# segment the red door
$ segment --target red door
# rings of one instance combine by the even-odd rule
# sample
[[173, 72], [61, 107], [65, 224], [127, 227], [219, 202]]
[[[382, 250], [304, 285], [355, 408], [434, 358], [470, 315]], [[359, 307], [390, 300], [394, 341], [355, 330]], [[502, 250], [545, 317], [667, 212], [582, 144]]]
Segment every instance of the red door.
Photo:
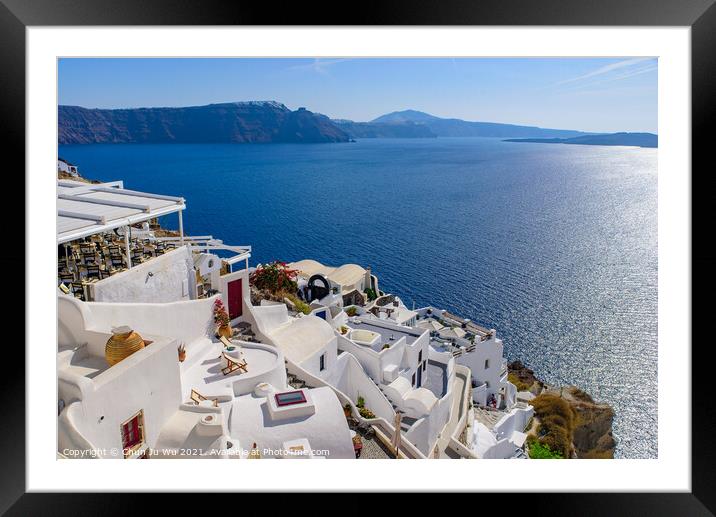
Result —
[[228, 301], [228, 308], [229, 316], [232, 320], [241, 316], [242, 314], [242, 279], [238, 279], [228, 283], [228, 291], [227, 295]]
[[126, 457], [135, 447], [143, 442], [143, 433], [141, 427], [142, 423], [141, 422], [142, 414], [141, 412], [125, 423], [121, 425], [122, 443], [123, 449]]

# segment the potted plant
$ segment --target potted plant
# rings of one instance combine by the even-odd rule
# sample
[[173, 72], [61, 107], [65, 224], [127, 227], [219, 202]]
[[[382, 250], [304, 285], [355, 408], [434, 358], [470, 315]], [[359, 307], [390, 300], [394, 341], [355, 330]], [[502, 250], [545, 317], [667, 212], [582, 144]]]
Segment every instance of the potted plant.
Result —
[[376, 418], [376, 416], [372, 411], [367, 408], [363, 407], [361, 407], [360, 409], [359, 407], [359, 412], [362, 417], [366, 419], [371, 419]]
[[230, 324], [230, 318], [221, 300], [217, 299], [214, 303], [213, 311], [214, 313], [214, 321], [218, 328], [216, 333], [220, 336], [226, 337], [227, 339], [232, 337], [232, 330]]
[[178, 358], [180, 362], [183, 362], [186, 358], [186, 347], [184, 343], [182, 343], [178, 348]]
[[343, 408], [344, 410], [344, 414], [347, 418], [351, 416], [351, 405], [347, 403], [348, 404], [345, 404]]
[[340, 331], [342, 335], [345, 335], [349, 330], [349, 329], [346, 325], [342, 325], [340, 328]]

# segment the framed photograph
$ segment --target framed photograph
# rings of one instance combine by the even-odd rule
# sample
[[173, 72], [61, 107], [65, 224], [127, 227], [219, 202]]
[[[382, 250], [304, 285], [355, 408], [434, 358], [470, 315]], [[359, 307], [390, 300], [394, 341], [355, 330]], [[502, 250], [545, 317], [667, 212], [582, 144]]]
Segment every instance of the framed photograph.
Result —
[[[26, 176], [7, 174], [25, 193], [26, 248], [15, 235], [8, 239], [7, 271], [15, 270], [25, 249], [26, 348], [6, 347], [7, 426], [1, 512], [29, 516], [51, 507], [68, 514], [111, 507], [113, 497], [88, 492], [276, 492], [283, 491], [526, 492], [524, 502], [548, 498], [550, 513], [625, 514], [711, 514], [716, 510], [709, 376], [691, 366], [705, 364], [691, 321], [708, 321], [708, 303], [692, 303], [692, 275], [714, 264], [713, 254], [692, 250], [692, 236], [710, 235], [710, 216], [691, 194], [712, 194], [705, 164], [707, 127], [714, 111], [716, 9], [711, 1], [559, 2], [441, 3], [432, 7], [395, 4], [360, 10], [349, 20], [296, 7], [216, 9], [211, 3], [61, 2], [2, 0], [4, 107], [8, 143]], [[700, 275], [697, 289], [710, 291], [709, 275]]]

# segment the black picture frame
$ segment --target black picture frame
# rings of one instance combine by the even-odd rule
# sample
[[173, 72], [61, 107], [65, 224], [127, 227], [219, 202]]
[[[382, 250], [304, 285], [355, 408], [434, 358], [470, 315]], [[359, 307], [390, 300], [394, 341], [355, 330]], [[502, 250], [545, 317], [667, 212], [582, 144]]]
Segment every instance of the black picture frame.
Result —
[[[713, 204], [716, 199], [712, 169], [707, 162], [711, 124], [716, 113], [716, 8], [713, 0], [445, 0], [433, 2], [398, 1], [349, 3], [321, 6], [299, 2], [276, 4], [256, 2], [235, 2], [227, 5], [211, 0], [0, 0], [0, 63], [3, 77], [0, 92], [0, 108], [6, 152], [5, 182], [17, 192], [27, 191], [23, 175], [16, 172], [25, 169], [24, 146], [25, 128], [25, 30], [27, 26], [196, 25], [484, 25], [631, 26], [691, 26], [692, 58], [692, 243], [696, 243], [713, 234], [708, 203], [696, 203], [698, 197]], [[713, 515], [716, 510], [716, 451], [712, 439], [716, 425], [716, 413], [709, 376], [694, 374], [692, 380], [692, 489], [691, 493], [597, 494], [513, 494], [514, 503], [539, 513], [581, 515]], [[31, 446], [20, 438], [25, 435], [25, 351], [6, 338], [2, 361], [8, 366], [0, 377], [4, 402], [0, 438], [3, 472], [0, 478], [0, 512], [9, 515], [62, 515], [128, 513], [148, 506], [122, 494], [49, 494], [25, 493], [25, 447]], [[716, 254], [705, 241], [700, 247], [692, 246], [692, 277], [698, 275], [699, 281], [692, 289], [692, 329], [705, 327], [712, 306], [696, 299], [707, 300], [716, 284], [710, 274], [716, 264]], [[692, 365], [704, 364], [712, 340], [697, 341], [694, 333], [684, 335], [684, 342], [669, 345], [684, 347], [684, 353], [691, 353]], [[7, 309], [24, 310], [19, 289], [12, 289], [12, 301], [3, 311], [15, 327], [22, 316], [12, 318]], [[3, 259], [5, 267], [17, 272], [19, 258], [16, 253], [11, 260]], [[27, 354], [52, 345], [48, 343], [26, 343]], [[28, 313], [23, 316], [27, 324], [44, 316]], [[189, 502], [186, 497], [180, 499], [182, 506]], [[662, 389], [681, 389], [672, 385]]]

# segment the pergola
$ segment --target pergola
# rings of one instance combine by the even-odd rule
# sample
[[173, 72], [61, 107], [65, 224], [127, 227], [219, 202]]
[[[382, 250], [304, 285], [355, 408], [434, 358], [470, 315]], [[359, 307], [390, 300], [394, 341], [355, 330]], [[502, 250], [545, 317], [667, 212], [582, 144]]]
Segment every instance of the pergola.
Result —
[[160, 194], [148, 193], [125, 189], [122, 181], [93, 184], [70, 180], [57, 180], [57, 244], [61, 244], [119, 228], [125, 227], [124, 237], [128, 261], [130, 261], [130, 250], [129, 229], [131, 225], [173, 213], [178, 213], [180, 244], [184, 244], [182, 212], [186, 207], [184, 198]]

